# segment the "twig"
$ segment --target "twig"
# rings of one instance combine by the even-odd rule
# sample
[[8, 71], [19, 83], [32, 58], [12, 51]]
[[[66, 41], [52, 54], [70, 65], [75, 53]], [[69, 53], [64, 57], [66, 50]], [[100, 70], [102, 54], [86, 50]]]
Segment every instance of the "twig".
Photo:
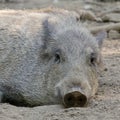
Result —
[[102, 12], [96, 16], [101, 17], [106, 14], [113, 13], [120, 13], [120, 8], [114, 8], [116, 9], [107, 10], [109, 11]]
[[101, 26], [90, 28], [91, 33], [96, 33], [100, 31], [103, 31], [104, 30], [108, 32], [108, 31], [113, 30], [120, 31], [120, 23], [115, 23], [117, 24], [112, 24]]

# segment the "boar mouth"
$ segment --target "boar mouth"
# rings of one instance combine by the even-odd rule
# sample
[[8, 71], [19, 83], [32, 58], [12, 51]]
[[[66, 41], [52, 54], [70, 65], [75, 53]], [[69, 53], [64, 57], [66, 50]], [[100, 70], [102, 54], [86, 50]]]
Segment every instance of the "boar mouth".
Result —
[[65, 107], [69, 108], [70, 107], [84, 107], [87, 103], [87, 98], [84, 94], [79, 91], [73, 91], [71, 92], [70, 92], [64, 95], [63, 102], [65, 106]]

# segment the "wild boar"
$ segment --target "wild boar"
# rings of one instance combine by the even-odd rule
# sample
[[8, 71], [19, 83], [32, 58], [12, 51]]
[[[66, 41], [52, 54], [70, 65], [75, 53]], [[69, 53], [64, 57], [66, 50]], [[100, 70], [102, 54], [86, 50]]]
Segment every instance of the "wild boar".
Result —
[[4, 10], [0, 12], [0, 98], [1, 102], [8, 102], [20, 106], [34, 106], [50, 104], [54, 104], [63, 103], [65, 107], [81, 107], [85, 106], [91, 97], [95, 95], [98, 86], [97, 75], [98, 69], [102, 61], [101, 56], [101, 48], [103, 39], [106, 33], [102, 32], [95, 37], [85, 28], [78, 22], [74, 16], [65, 14], [60, 14], [40, 13], [33, 13], [22, 11], [16, 11]]

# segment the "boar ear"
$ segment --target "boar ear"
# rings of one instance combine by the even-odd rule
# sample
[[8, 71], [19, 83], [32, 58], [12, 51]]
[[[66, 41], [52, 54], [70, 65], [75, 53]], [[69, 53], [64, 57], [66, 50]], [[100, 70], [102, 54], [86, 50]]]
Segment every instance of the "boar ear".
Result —
[[107, 32], [105, 31], [101, 31], [96, 34], [96, 39], [98, 43], [100, 49], [101, 49], [103, 42], [103, 41], [107, 36]]
[[47, 18], [43, 23], [44, 29], [47, 33], [48, 35], [49, 33], [49, 36], [52, 36], [50, 35], [56, 31], [55, 28], [56, 24], [55, 20], [54, 20], [51, 18]]

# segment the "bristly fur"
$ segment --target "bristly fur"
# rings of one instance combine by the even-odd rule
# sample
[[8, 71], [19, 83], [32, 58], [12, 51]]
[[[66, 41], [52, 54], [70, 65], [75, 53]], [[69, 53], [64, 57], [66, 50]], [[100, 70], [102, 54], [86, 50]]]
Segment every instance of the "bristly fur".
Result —
[[[96, 93], [98, 85], [96, 67], [99, 67], [98, 62], [100, 62], [100, 51], [98, 42], [95, 37], [92, 36], [88, 30], [81, 25], [76, 19], [76, 15], [66, 10], [62, 12], [57, 11], [53, 12], [35, 12], [23, 11], [5, 10], [1, 10], [0, 13], [0, 97], [1, 101], [19, 105], [28, 106], [33, 106], [49, 104], [54, 104], [61, 103], [59, 98], [63, 98], [65, 94], [69, 91], [75, 86], [79, 86], [85, 95], [88, 99]], [[92, 53], [95, 53], [97, 57], [94, 66], [90, 62], [90, 57]], [[55, 91], [57, 95], [61, 95], [57, 98], [55, 96]], [[57, 58], [59, 62], [56, 62], [56, 55], [58, 56]]]

